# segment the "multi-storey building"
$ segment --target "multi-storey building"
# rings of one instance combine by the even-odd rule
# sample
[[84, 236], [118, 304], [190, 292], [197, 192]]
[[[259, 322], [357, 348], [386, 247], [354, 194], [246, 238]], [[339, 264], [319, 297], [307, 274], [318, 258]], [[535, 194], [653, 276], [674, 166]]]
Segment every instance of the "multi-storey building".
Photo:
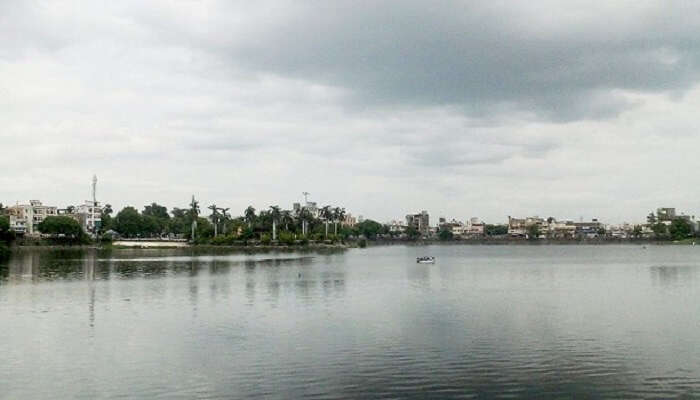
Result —
[[418, 214], [410, 214], [406, 215], [406, 223], [407, 227], [411, 227], [415, 229], [424, 236], [428, 236], [430, 234], [429, 215], [427, 211], [423, 210]]
[[101, 221], [102, 209], [99, 202], [96, 201], [86, 200], [84, 204], [78, 206], [76, 213], [78, 221], [82, 226], [84, 231], [91, 234], [96, 235], [101, 226]]
[[532, 217], [520, 218], [513, 218], [510, 216], [508, 216], [508, 235], [516, 237], [526, 237], [528, 234], [528, 230], [531, 226], [536, 225], [538, 226], [541, 233], [546, 231], [548, 227], [548, 224], [546, 220], [542, 218], [536, 216]]
[[16, 232], [31, 235], [39, 234], [37, 226], [47, 217], [57, 215], [57, 207], [44, 205], [38, 200], [30, 200], [29, 204], [20, 205], [20, 204], [8, 207], [8, 214], [10, 217], [10, 228]]
[[356, 225], [357, 221], [357, 219], [351, 214], [347, 213], [349, 214], [346, 214], [343, 220], [342, 222], [341, 220], [341, 226], [353, 227]]

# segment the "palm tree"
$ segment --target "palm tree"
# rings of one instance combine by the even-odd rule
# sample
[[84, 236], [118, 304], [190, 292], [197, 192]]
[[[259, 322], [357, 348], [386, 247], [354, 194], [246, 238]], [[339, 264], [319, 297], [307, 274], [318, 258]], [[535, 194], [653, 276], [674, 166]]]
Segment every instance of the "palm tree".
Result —
[[197, 226], [197, 219], [200, 211], [198, 202], [195, 199], [194, 195], [192, 195], [192, 199], [190, 205], [190, 216], [192, 220], [191, 233], [191, 240], [194, 241], [195, 239], [195, 234]]
[[230, 221], [230, 214], [228, 214], [228, 210], [230, 210], [230, 208], [220, 208], [221, 214], [221, 219], [223, 222], [223, 234], [226, 235], [226, 229], [228, 221]]
[[276, 230], [276, 226], [277, 222], [281, 216], [280, 207], [275, 205], [276, 206], [270, 206], [270, 215], [272, 219], [272, 232], [273, 230], [272, 241], [277, 240]]
[[342, 222], [345, 218], [345, 210], [346, 209], [337, 207], [333, 209], [334, 229], [336, 237], [338, 233], [337, 228], [338, 226], [338, 222]]
[[255, 212], [255, 208], [251, 205], [246, 208], [244, 212], [244, 217], [249, 226], [249, 228], [252, 228], [252, 225], [255, 221], [256, 217]]
[[217, 237], [218, 233], [218, 221], [219, 223], [218, 214], [218, 209], [215, 204], [211, 204], [208, 208], [212, 210], [212, 212], [211, 219], [214, 226], [214, 237]]
[[290, 210], [283, 210], [281, 214], [281, 223], [284, 223], [285, 227], [285, 231], [289, 230], [288, 226], [290, 223], [294, 223], [294, 218], [293, 220], [292, 214]]
[[329, 221], [332, 217], [332, 213], [331, 206], [329, 205], [325, 205], [320, 211], [320, 217], [324, 220], [325, 226], [325, 236], [327, 239], [328, 235], [328, 227]]
[[302, 207], [299, 212], [299, 218], [302, 224], [302, 235], [306, 235], [307, 231], [308, 221], [313, 217], [310, 212], [306, 207]]

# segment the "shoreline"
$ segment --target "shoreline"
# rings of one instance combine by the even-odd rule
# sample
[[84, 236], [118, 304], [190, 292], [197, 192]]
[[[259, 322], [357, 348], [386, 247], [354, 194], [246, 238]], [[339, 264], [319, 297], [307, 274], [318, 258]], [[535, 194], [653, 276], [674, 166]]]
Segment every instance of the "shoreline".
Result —
[[[28, 249], [47, 250], [86, 250], [90, 249], [101, 250], [128, 250], [132, 249], [143, 250], [183, 249], [202, 250], [307, 250], [324, 249], [339, 249], [362, 248], [358, 241], [350, 241], [342, 243], [333, 244], [323, 243], [312, 243], [293, 245], [252, 244], [248, 245], [179, 244], [167, 243], [160, 245], [145, 244], [141, 245], [102, 244], [78, 245], [51, 245], [47, 244], [33, 245], [23, 245], [13, 244], [7, 248], [11, 251]], [[635, 240], [523, 240], [482, 239], [484, 240], [454, 240], [450, 241], [430, 240], [407, 241], [379, 240], [367, 240], [366, 247], [401, 246], [533, 246], [578, 246], [582, 245], [595, 246], [620, 245], [651, 245], [660, 246], [677, 245], [681, 246], [695, 245], [696, 240], [688, 239], [681, 241], [649, 240], [640, 239]]]

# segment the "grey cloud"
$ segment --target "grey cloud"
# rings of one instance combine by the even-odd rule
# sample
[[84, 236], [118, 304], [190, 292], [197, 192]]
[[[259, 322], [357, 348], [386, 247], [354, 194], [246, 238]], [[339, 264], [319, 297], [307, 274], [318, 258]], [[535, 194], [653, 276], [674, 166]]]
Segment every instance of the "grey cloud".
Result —
[[[697, 19], [686, 18], [686, 12], [698, 16], [699, 7], [676, 2], [677, 8], [668, 7], [668, 2], [649, 2], [641, 4], [640, 20], [623, 26], [602, 26], [585, 20], [569, 29], [557, 28], [548, 33], [546, 25], [538, 32], [522, 21], [527, 15], [510, 13], [488, 6], [488, 2], [441, 2], [431, 7], [420, 1], [388, 1], [380, 2], [334, 1], [305, 7], [245, 41], [233, 40], [229, 43], [216, 43], [215, 50], [228, 52], [230, 59], [256, 70], [263, 70], [351, 89], [355, 92], [354, 106], [361, 108], [380, 104], [425, 106], [438, 105], [457, 105], [470, 115], [488, 114], [501, 108], [530, 111], [542, 118], [558, 121], [608, 118], [634, 106], [614, 93], [615, 89], [649, 92], [680, 92], [700, 78], [700, 45], [697, 40], [699, 30]], [[626, 22], [623, 9], [618, 17], [600, 16], [612, 24]], [[555, 20], [562, 10], [553, 6], [548, 10]], [[597, 8], [595, 4], [589, 4], [587, 11]]]

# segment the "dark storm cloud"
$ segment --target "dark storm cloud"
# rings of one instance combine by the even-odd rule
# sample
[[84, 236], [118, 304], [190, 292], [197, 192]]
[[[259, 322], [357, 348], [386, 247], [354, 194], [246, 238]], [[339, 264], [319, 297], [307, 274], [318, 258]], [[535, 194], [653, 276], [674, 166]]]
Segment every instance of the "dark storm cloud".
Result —
[[[534, 112], [538, 117], [560, 121], [607, 118], [635, 105], [613, 91], [617, 89], [647, 92], [681, 92], [699, 79], [700, 55], [698, 12], [700, 8], [689, 3], [669, 2], [638, 2], [616, 9], [593, 4], [560, 4], [546, 2], [527, 7], [528, 2], [437, 2], [427, 6], [423, 1], [334, 1], [305, 3], [294, 7], [287, 17], [240, 40], [216, 42], [218, 50], [227, 51], [231, 60], [259, 71], [269, 71], [351, 89], [355, 92], [354, 106], [362, 108], [383, 103], [393, 105], [459, 105], [467, 114], [478, 115], [501, 110]], [[581, 18], [567, 16], [567, 12], [581, 12]]]

